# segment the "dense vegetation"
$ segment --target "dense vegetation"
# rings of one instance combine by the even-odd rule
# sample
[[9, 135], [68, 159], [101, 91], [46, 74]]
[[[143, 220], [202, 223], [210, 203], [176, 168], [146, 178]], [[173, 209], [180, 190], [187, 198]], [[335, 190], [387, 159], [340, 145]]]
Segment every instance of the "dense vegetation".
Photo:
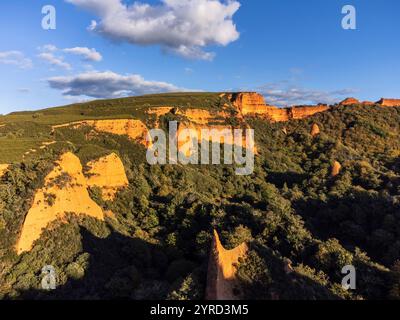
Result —
[[[0, 118], [7, 125], [0, 129], [2, 150], [9, 145], [11, 152], [16, 148], [15, 139], [38, 142], [55, 139], [57, 143], [15, 162], [0, 181], [0, 298], [69, 299], [202, 299], [204, 295], [208, 257], [213, 228], [218, 229], [225, 247], [232, 248], [246, 241], [251, 249], [247, 258], [240, 263], [238, 273], [245, 298], [256, 299], [395, 299], [400, 298], [400, 186], [400, 108], [383, 108], [371, 106], [336, 107], [330, 111], [305, 120], [274, 124], [259, 120], [248, 120], [256, 133], [256, 143], [259, 150], [254, 174], [246, 177], [235, 176], [232, 166], [150, 166], [145, 162], [144, 148], [122, 137], [102, 133], [90, 140], [85, 140], [85, 129], [74, 130], [65, 128], [50, 137], [48, 121], [63, 122], [57, 118], [59, 112], [64, 116], [69, 112], [108, 112], [101, 101], [81, 106], [51, 109], [41, 112], [35, 120], [30, 113]], [[124, 163], [130, 185], [119, 193], [114, 202], [104, 202], [96, 188], [91, 190], [91, 196], [101, 206], [114, 212], [115, 219], [109, 218], [104, 222], [85, 217], [69, 216], [67, 224], [58, 222], [46, 231], [31, 252], [17, 256], [13, 248], [36, 189], [40, 187], [58, 154], [71, 149], [84, 163], [113, 151], [119, 154]], [[57, 271], [58, 288], [50, 293], [40, 290], [41, 270], [44, 265], [53, 265]], [[353, 264], [357, 271], [357, 290], [345, 291], [342, 287], [342, 266]], [[338, 161], [344, 166], [339, 176], [333, 178], [330, 173], [333, 161]], [[127, 100], [115, 100], [115, 107], [132, 116], [136, 116], [126, 107]], [[314, 138], [309, 134], [312, 123], [319, 124], [321, 134]], [[184, 106], [198, 101], [187, 101], [181, 97], [175, 102]], [[160, 105], [166, 103], [152, 100], [144, 103]], [[211, 102], [203, 97], [203, 106]], [[221, 101], [214, 95], [214, 104]]]

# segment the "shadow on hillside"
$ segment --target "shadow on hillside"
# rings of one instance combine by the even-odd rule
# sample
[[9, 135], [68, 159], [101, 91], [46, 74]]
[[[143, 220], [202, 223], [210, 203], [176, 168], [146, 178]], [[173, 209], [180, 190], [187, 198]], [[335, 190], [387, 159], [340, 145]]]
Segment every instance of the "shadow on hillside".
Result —
[[[361, 192], [351, 197], [333, 198], [326, 202], [314, 199], [306, 201], [300, 199], [293, 204], [297, 213], [302, 216], [308, 230], [312, 231], [313, 237], [326, 241], [333, 238], [338, 239], [341, 245], [354, 253], [357, 247], [367, 253], [369, 258], [389, 268], [399, 259], [399, 252], [395, 242], [399, 235], [396, 226], [400, 221], [399, 206], [378, 195], [374, 196], [365, 192]], [[358, 260], [357, 272], [358, 282], [362, 284], [370, 281], [369, 285], [357, 285], [360, 290], [373, 286], [375, 292], [363, 292], [363, 294], [371, 299], [380, 299], [387, 294], [388, 281], [390, 281], [388, 273], [375, 265]]]
[[166, 249], [139, 239], [134, 239], [115, 232], [103, 239], [95, 236], [85, 228], [81, 227], [82, 251], [89, 254], [86, 270], [83, 275], [83, 269], [78, 266], [71, 272], [77, 274], [81, 273], [81, 277], [77, 276], [76, 279], [69, 278], [65, 284], [51, 291], [33, 290], [22, 292], [19, 298], [25, 300], [108, 300], [112, 299], [125, 300], [149, 300], [166, 299], [170, 289], [179, 287], [186, 273], [172, 283], [167, 283], [166, 276], [169, 265], [168, 257], [165, 253]]
[[308, 175], [306, 174], [301, 174], [294, 172], [268, 172], [268, 176], [267, 180], [268, 182], [273, 184], [278, 188], [283, 188], [285, 184], [290, 188], [295, 184], [300, 185], [306, 180], [308, 179]]
[[381, 263], [391, 265], [398, 257], [388, 255], [388, 251], [393, 244], [393, 240], [397, 238], [396, 221], [400, 220], [399, 212], [400, 206], [392, 202], [383, 196], [370, 194], [366, 192], [355, 193], [350, 197], [338, 197], [332, 198], [325, 202], [320, 200], [313, 199], [309, 200], [299, 200], [294, 203], [294, 207], [297, 213], [301, 215], [306, 223], [307, 228], [317, 237], [324, 240], [331, 238], [337, 238], [345, 246], [351, 248], [358, 247], [368, 252], [370, 256]]
[[[250, 248], [256, 252], [259, 256], [263, 258], [267, 267], [267, 272], [268, 276], [263, 279], [264, 285], [258, 280], [246, 285], [246, 281], [242, 284], [244, 293], [248, 297], [255, 300], [283, 300], [289, 301], [342, 300], [342, 298], [331, 291], [325, 286], [311, 278], [296, 271], [281, 258], [276, 257], [272, 250], [265, 246], [253, 244]], [[249, 277], [245, 274], [244, 279]], [[249, 272], [251, 273], [251, 267]]]
[[[82, 251], [90, 254], [85, 274], [79, 279], [70, 279], [63, 285], [52, 291], [36, 290], [29, 290], [20, 292], [19, 299], [24, 300], [162, 300], [166, 299], [171, 289], [181, 287], [183, 276], [173, 283], [167, 282], [169, 261], [163, 252], [164, 248], [151, 244], [140, 239], [133, 239], [114, 232], [106, 238], [98, 238], [84, 228], [81, 228], [82, 246]], [[340, 298], [323, 286], [312, 279], [295, 272], [287, 275], [281, 260], [274, 256], [270, 249], [256, 249], [266, 261], [272, 275], [274, 286], [260, 286], [257, 282], [244, 289], [245, 299], [262, 300], [336, 300]], [[206, 286], [206, 277], [199, 282]], [[198, 289], [203, 292], [204, 287]]]

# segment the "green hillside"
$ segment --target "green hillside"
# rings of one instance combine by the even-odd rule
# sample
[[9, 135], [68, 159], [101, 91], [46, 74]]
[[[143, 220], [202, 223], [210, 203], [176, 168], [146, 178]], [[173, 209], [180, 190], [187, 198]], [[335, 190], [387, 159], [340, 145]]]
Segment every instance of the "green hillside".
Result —
[[[51, 126], [80, 120], [128, 118], [139, 119], [150, 125], [155, 120], [144, 112], [150, 107], [165, 106], [219, 110], [227, 101], [217, 93], [183, 93], [98, 101], [31, 112], [20, 112], [0, 117], [0, 163], [12, 164], [0, 181], [0, 298], [9, 299], [31, 298], [40, 299], [204, 299], [208, 258], [213, 228], [217, 229], [225, 246], [230, 249], [246, 241], [250, 247], [250, 254], [239, 264], [240, 293], [249, 299], [398, 299], [400, 295], [400, 149], [400, 108], [383, 108], [376, 106], [339, 106], [304, 120], [274, 123], [259, 119], [246, 119], [249, 126], [255, 130], [258, 153], [254, 173], [250, 176], [236, 176], [232, 166], [149, 166], [145, 159], [145, 148], [122, 136], [102, 133], [88, 140], [86, 128], [64, 128], [52, 133]], [[104, 222], [86, 217], [69, 216], [68, 223], [54, 223], [35, 244], [33, 250], [18, 256], [14, 249], [20, 230], [37, 190], [61, 153], [71, 150], [84, 163], [112, 152], [117, 153], [123, 161], [130, 186], [118, 193], [115, 201], [104, 201], [96, 188], [90, 190], [92, 198], [104, 209], [112, 211], [117, 219], [107, 218]], [[58, 289], [51, 292], [40, 291], [40, 273], [44, 265], [53, 265], [58, 273]], [[357, 271], [357, 290], [345, 291], [342, 287], [342, 267], [353, 264]], [[331, 169], [334, 160], [343, 165], [340, 174], [332, 178]], [[313, 138], [309, 133], [313, 123], [318, 124], [322, 134]], [[56, 141], [42, 150], [42, 142]], [[168, 114], [160, 119], [165, 122], [174, 116]], [[23, 157], [25, 152], [36, 149]]]
[[152, 116], [146, 114], [145, 111], [151, 108], [161, 107], [165, 106], [176, 107], [183, 109], [196, 107], [197, 109], [218, 110], [225, 104], [231, 103], [223, 97], [221, 98], [219, 93], [171, 93], [167, 94], [159, 94], [109, 100], [101, 100], [28, 112], [17, 112], [2, 116], [0, 114], [0, 149], [5, 151], [0, 154], [0, 163], [5, 163], [18, 162], [27, 150], [38, 148], [43, 142], [52, 139], [50, 126], [78, 121], [94, 119], [139, 119], [147, 124], [151, 124], [154, 119]]

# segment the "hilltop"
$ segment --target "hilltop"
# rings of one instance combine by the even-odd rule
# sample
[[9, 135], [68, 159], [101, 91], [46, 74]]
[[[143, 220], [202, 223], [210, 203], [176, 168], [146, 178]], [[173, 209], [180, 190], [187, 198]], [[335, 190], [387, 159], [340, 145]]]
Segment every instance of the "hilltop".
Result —
[[[63, 298], [202, 299], [206, 297], [281, 299], [368, 299], [398, 297], [400, 247], [399, 210], [400, 102], [395, 99], [383, 99], [373, 104], [351, 98], [332, 106], [324, 105], [279, 108], [269, 105], [262, 96], [254, 92], [234, 93], [177, 93], [96, 101], [29, 112], [19, 112], [0, 117], [0, 283], [0, 296], [7, 298]], [[145, 158], [147, 131], [153, 128], [166, 128], [171, 120], [178, 120], [180, 128], [254, 128], [257, 151], [255, 172], [251, 176], [237, 177], [232, 166], [149, 166]], [[42, 267], [51, 264], [59, 273], [59, 288], [54, 292], [41, 292], [39, 275]], [[357, 266], [359, 289], [345, 292], [341, 286], [341, 268], [349, 263]]]

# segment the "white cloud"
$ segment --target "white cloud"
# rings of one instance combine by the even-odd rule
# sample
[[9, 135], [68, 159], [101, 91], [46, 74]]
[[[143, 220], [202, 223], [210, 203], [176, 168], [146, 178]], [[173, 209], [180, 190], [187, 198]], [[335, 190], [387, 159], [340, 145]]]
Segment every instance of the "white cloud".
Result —
[[295, 85], [288, 85], [284, 82], [282, 83], [268, 84], [258, 88], [258, 91], [265, 96], [267, 103], [278, 106], [286, 106], [312, 104], [316, 104], [320, 103], [331, 104], [337, 103], [339, 100], [356, 92], [354, 89], [346, 89], [331, 91], [327, 91], [303, 88]]
[[71, 54], [82, 56], [84, 60], [89, 61], [98, 62], [102, 60], [102, 56], [96, 49], [92, 48], [92, 49], [85, 47], [76, 47], [72, 48], [69, 48], [63, 49], [63, 53], [64, 52]]
[[63, 68], [67, 70], [71, 70], [72, 68], [70, 64], [64, 61], [62, 57], [58, 57], [56, 56], [51, 52], [43, 52], [39, 54], [38, 57], [44, 60], [50, 64], [54, 66], [57, 66]]
[[64, 57], [59, 54], [60, 52], [64, 52], [64, 53], [77, 55], [82, 57], [84, 61], [98, 62], [102, 60], [102, 56], [96, 49], [92, 48], [92, 49], [85, 47], [77, 47], [61, 49], [57, 48], [54, 44], [48, 44], [37, 48], [41, 52], [38, 57], [46, 61], [52, 65], [57, 66], [71, 71], [72, 67], [69, 63], [65, 62]]
[[61, 90], [64, 96], [75, 97], [108, 98], [113, 98], [154, 93], [186, 91], [188, 89], [180, 88], [170, 83], [155, 81], [151, 81], [145, 80], [142, 76], [133, 74], [127, 75], [122, 75], [109, 71], [104, 72], [92, 71], [73, 76], [68, 76], [54, 77], [47, 80], [51, 88]]
[[54, 52], [58, 50], [56, 46], [52, 44], [49, 44], [45, 45], [43, 47], [39, 47], [38, 50], [46, 52]]
[[13, 65], [17, 66], [19, 68], [24, 69], [28, 69], [33, 67], [33, 64], [31, 59], [25, 57], [25, 56], [22, 52], [18, 51], [6, 51], [4, 52], [0, 52], [0, 64]]
[[135, 2], [129, 5], [124, 4], [121, 0], [64, 0], [90, 11], [99, 17], [99, 21], [92, 21], [88, 29], [115, 40], [126, 41], [133, 44], [144, 45], [160, 45], [167, 51], [173, 52], [187, 58], [210, 60], [214, 58], [214, 53], [204, 51], [205, 47], [212, 45], [220, 45], [225, 46], [238, 39], [239, 34], [233, 21], [233, 17], [240, 7], [240, 3], [235, 0], [163, 0], [157, 5]]
[[202, 60], [211, 61], [215, 58], [215, 53], [211, 52], [206, 52], [201, 49], [197, 47], [190, 47], [183, 45], [182, 45], [177, 48], [167, 48], [166, 51], [169, 51], [188, 59]]
[[16, 90], [20, 93], [29, 93], [32, 91], [28, 88], [19, 88]]

